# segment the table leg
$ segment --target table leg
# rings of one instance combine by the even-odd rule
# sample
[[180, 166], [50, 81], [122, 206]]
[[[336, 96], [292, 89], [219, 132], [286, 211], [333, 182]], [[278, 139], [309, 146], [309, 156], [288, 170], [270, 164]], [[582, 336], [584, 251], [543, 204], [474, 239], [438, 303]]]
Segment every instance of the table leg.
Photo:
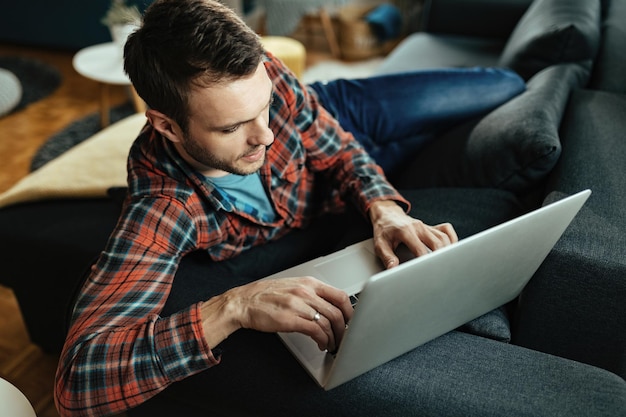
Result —
[[134, 87], [131, 84], [130, 88], [133, 104], [135, 109], [137, 113], [144, 113], [147, 109], [147, 107], [145, 103], [142, 98], [138, 95]]
[[101, 92], [100, 99], [100, 120], [101, 128], [107, 127], [110, 123], [110, 89], [108, 84], [104, 83], [100, 83], [100, 88]]
[[341, 55], [341, 53], [337, 38], [334, 30], [332, 20], [327, 10], [323, 7], [319, 10], [319, 14], [325, 36], [330, 48], [331, 53], [334, 58], [339, 59]]

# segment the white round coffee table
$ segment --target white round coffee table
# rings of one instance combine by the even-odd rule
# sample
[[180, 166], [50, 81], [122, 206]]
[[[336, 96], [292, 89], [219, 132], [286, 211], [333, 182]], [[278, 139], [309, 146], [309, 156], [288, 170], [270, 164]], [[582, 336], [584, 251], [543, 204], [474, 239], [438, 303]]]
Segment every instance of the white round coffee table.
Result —
[[101, 122], [102, 128], [110, 124], [110, 96], [109, 85], [128, 85], [130, 88], [134, 105], [137, 111], [141, 112], [145, 111], [145, 105], [132, 86], [130, 81], [123, 68], [123, 49], [122, 45], [111, 42], [86, 47], [77, 52], [73, 59], [73, 66], [78, 73], [85, 77], [100, 82], [101, 94], [100, 100], [101, 104]]
[[13, 385], [0, 377], [0, 416], [23, 417], [36, 417], [34, 409], [24, 394]]

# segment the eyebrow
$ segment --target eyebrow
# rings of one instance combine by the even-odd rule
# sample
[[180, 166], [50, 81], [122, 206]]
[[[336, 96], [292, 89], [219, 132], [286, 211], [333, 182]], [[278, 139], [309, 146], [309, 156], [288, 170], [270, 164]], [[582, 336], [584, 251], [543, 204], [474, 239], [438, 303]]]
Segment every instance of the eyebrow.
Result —
[[[217, 131], [222, 131], [231, 129], [237, 126], [239, 126], [250, 122], [254, 120], [255, 119], [251, 119], [243, 121], [237, 122], [222, 126], [216, 126], [211, 128], [212, 130]], [[263, 109], [264, 109], [271, 106], [274, 101], [274, 89], [272, 86], [270, 97], [266, 105]]]

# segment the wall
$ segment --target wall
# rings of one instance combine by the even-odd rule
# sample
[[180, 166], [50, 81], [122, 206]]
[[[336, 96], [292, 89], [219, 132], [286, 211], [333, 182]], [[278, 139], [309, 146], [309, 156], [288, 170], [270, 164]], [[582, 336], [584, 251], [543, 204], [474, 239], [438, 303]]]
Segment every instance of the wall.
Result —
[[[110, 0], [27, 0], [25, 1], [13, 1], [10, 6], [2, 6], [0, 14], [0, 42], [32, 46], [40, 46], [58, 49], [77, 50], [90, 45], [112, 41], [107, 27], [100, 22], [110, 4]], [[142, 11], [150, 0], [131, 0], [131, 2], [137, 4]]]

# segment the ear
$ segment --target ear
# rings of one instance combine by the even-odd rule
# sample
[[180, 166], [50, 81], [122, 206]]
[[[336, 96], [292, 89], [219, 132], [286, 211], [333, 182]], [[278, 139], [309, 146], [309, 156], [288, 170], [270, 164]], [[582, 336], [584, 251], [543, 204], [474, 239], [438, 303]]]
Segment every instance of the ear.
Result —
[[146, 116], [151, 125], [162, 135], [174, 143], [179, 143], [183, 138], [182, 130], [178, 124], [172, 119], [159, 111], [152, 109], [148, 109], [146, 112]]

